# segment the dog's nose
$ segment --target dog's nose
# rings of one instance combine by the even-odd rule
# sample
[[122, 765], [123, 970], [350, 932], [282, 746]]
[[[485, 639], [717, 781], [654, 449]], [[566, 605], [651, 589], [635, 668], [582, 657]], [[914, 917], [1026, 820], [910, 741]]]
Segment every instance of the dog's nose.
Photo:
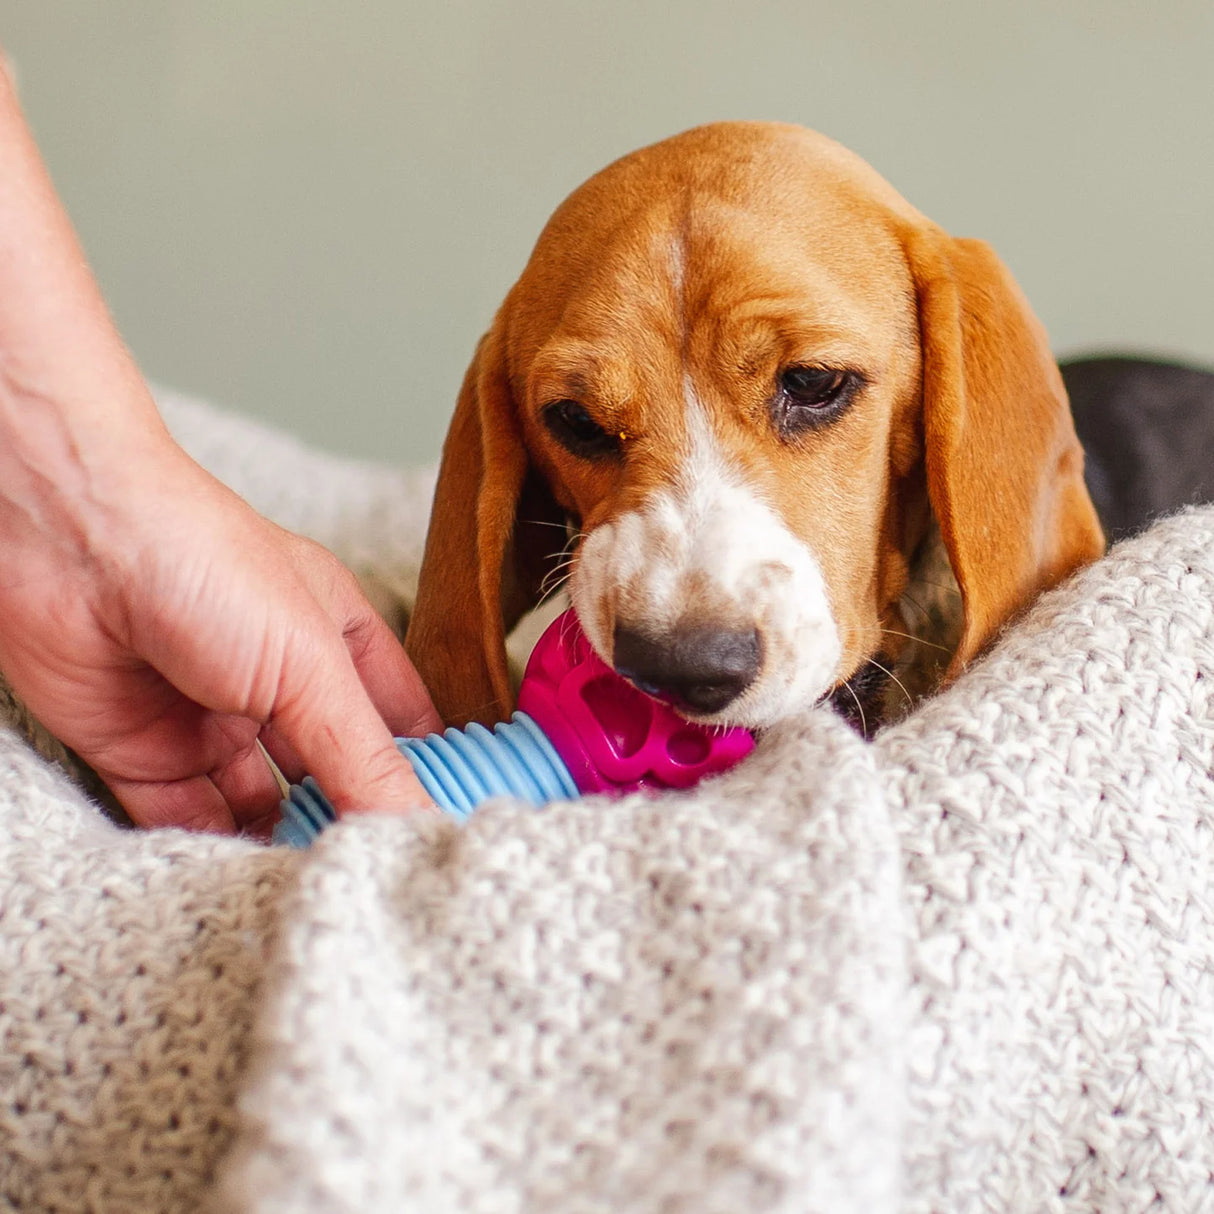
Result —
[[616, 625], [613, 641], [614, 669], [646, 693], [699, 713], [718, 712], [739, 696], [753, 681], [759, 671], [761, 646], [756, 630], [728, 630], [709, 628], [678, 628], [660, 637], [653, 637]]

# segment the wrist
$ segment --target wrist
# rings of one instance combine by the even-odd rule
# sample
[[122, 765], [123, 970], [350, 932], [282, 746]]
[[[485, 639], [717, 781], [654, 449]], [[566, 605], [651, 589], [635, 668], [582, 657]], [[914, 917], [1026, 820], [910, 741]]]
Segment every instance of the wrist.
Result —
[[142, 383], [119, 400], [79, 402], [14, 379], [0, 363], [0, 536], [6, 552], [40, 546], [62, 559], [82, 559], [96, 547], [95, 537], [115, 508], [131, 501], [148, 469], [163, 465], [166, 452], [176, 449]]

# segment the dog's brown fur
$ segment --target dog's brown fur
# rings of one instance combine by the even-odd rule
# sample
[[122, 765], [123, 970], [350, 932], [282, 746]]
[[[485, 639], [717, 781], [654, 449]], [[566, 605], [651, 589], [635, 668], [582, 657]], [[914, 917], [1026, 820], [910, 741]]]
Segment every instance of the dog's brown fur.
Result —
[[[696, 129], [625, 157], [591, 179], [557, 209], [468, 369], [445, 447], [408, 649], [446, 721], [498, 720], [512, 708], [503, 638], [529, 606], [565, 537], [559, 526], [572, 515], [585, 533], [635, 507], [672, 477], [685, 421], [684, 376], [693, 376], [716, 441], [819, 561], [842, 648], [835, 679], [840, 685], [908, 625], [900, 608], [912, 563], [935, 519], [964, 603], [960, 639], [947, 670], [953, 675], [1036, 595], [1102, 553], [1103, 537], [1082, 480], [1082, 455], [1047, 337], [1006, 269], [984, 243], [952, 238], [920, 214], [856, 156], [814, 132], [781, 124], [725, 123]], [[844, 418], [807, 441], [789, 444], [773, 432], [767, 409], [779, 370], [795, 361], [862, 371], [866, 387]], [[582, 403], [605, 429], [625, 437], [621, 459], [588, 463], [560, 448], [540, 421], [544, 405], [567, 397]], [[682, 257], [672, 275], [671, 249]]]

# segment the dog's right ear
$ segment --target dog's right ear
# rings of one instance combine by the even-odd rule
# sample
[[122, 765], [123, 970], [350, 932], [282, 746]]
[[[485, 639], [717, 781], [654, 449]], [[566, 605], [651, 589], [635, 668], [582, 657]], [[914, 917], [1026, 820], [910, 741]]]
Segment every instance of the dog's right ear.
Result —
[[406, 648], [445, 723], [461, 726], [474, 719], [488, 724], [509, 718], [513, 702], [504, 640], [519, 618], [538, 601], [543, 576], [564, 540], [563, 515], [541, 482], [531, 473], [507, 371], [501, 316], [481, 341], [466, 374], [444, 446], [421, 569], [417, 599], [406, 636]]
[[1083, 454], [1074, 429], [1066, 392], [1043, 329], [1005, 265], [980, 241], [953, 238], [931, 224], [911, 231], [904, 242], [918, 294], [923, 362], [923, 410], [928, 493], [961, 594], [964, 611], [963, 635], [947, 674], [951, 679], [989, 643], [999, 629], [1036, 597], [1103, 553], [1105, 540], [1083, 479]]

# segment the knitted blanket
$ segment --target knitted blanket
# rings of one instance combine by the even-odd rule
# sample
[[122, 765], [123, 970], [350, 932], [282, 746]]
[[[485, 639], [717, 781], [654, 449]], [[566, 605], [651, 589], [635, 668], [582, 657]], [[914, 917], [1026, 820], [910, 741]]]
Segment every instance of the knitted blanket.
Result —
[[[823, 709], [771, 731], [741, 768], [687, 793], [560, 804], [539, 812], [500, 801], [460, 828], [435, 820], [360, 820], [336, 825], [306, 854], [178, 832], [136, 833], [110, 826], [61, 775], [7, 735], [0, 742], [0, 1205], [30, 1211], [406, 1212], [1101, 1211], [1214, 1209], [1214, 847], [1214, 508], [1162, 522], [1043, 600], [955, 685], [867, 744]], [[181, 439], [256, 505], [409, 593], [420, 549], [429, 480], [314, 454], [272, 432], [183, 401], [164, 402]]]

